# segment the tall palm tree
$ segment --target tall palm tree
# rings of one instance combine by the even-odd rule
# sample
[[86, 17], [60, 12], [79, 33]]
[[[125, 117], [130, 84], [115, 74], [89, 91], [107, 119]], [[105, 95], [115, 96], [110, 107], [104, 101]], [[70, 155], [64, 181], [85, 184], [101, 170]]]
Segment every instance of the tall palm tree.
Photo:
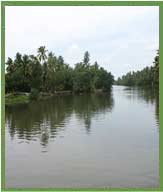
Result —
[[23, 75], [23, 80], [22, 78], [23, 82], [24, 91], [26, 88], [25, 81], [27, 80], [28, 76], [29, 66], [30, 68], [29, 64], [30, 64], [29, 56], [27, 55], [23, 55], [22, 59], [22, 63]]
[[45, 49], [45, 46], [40, 46], [37, 51], [38, 53], [37, 58], [38, 56], [38, 58], [42, 65], [46, 60], [47, 58], [46, 52], [48, 51]]
[[22, 55], [18, 52], [17, 51], [16, 56], [14, 62], [15, 68], [17, 69], [22, 66]]
[[14, 70], [14, 64], [11, 58], [9, 57], [6, 63], [7, 67], [6, 66], [6, 71], [11, 74]]

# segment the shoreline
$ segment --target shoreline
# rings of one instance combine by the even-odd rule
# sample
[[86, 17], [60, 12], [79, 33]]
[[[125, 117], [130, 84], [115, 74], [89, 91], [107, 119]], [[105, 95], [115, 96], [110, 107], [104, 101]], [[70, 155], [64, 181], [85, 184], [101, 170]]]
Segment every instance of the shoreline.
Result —
[[[19, 104], [25, 104], [30, 102], [34, 100], [30, 99], [30, 93], [22, 92], [15, 92], [13, 93], [7, 93], [5, 96], [5, 106], [7, 106]], [[97, 94], [108, 93], [104, 91], [101, 90], [103, 89], [99, 89], [99, 90], [94, 91], [96, 92], [84, 93], [85, 92], [76, 93], [72, 91], [57, 91], [53, 93], [49, 92], [40, 92], [38, 99], [34, 99], [37, 100], [41, 100], [46, 99], [50, 97], [61, 96], [77, 95], [90, 94]]]

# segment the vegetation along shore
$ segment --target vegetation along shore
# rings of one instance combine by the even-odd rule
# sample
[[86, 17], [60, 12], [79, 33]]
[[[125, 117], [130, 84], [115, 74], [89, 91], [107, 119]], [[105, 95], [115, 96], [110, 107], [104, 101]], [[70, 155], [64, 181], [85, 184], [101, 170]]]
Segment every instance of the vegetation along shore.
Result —
[[88, 51], [84, 52], [84, 57], [82, 61], [78, 63], [76, 63], [74, 68], [65, 62], [62, 56], [57, 56], [53, 53], [46, 50], [45, 46], [40, 46], [37, 51], [37, 56], [33, 55], [22, 55], [19, 53], [17, 53], [14, 60], [8, 58], [6, 65], [6, 76], [5, 74], [6, 81], [5, 88], [6, 94], [5, 101], [6, 105], [14, 104], [19, 103], [26, 103], [32, 100], [42, 99], [46, 96], [64, 95], [71, 94], [94, 93], [110, 91], [113, 84], [117, 85], [134, 86], [143, 86], [153, 87], [158, 90], [159, 84], [159, 50], [154, 60], [154, 65], [150, 67], [147, 67], [140, 71], [134, 72], [130, 72], [115, 81], [113, 75], [102, 67], [100, 67], [96, 61], [93, 65], [90, 62], [90, 55]]
[[76, 63], [73, 69], [69, 64], [65, 63], [63, 56], [57, 56], [53, 53], [46, 50], [45, 46], [40, 46], [37, 51], [37, 56], [33, 55], [22, 55], [19, 53], [17, 53], [14, 60], [8, 58], [6, 65], [6, 76], [5, 74], [6, 82], [5, 86], [6, 94], [6, 104], [19, 103], [28, 102], [28, 101], [37, 99], [45, 95], [56, 95], [72, 93], [76, 94], [87, 93], [92, 93], [97, 92], [100, 90], [105, 92], [110, 90], [114, 81], [114, 77], [111, 73], [106, 71], [104, 68], [99, 66], [97, 62], [93, 64], [90, 63], [90, 55], [88, 51], [84, 52], [84, 57], [82, 61], [78, 63]]
[[154, 65], [150, 67], [146, 67], [142, 70], [134, 72], [130, 72], [125, 75], [124, 75], [116, 81], [115, 82], [116, 85], [134, 86], [139, 86], [139, 87], [143, 86], [153, 87], [157, 89], [159, 88], [159, 50], [158, 50], [153, 63]]

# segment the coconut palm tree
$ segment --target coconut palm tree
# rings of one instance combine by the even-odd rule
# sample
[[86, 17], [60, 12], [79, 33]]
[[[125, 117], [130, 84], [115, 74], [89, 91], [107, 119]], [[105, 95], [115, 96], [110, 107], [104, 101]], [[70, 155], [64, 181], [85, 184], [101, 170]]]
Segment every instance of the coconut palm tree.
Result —
[[6, 70], [10, 75], [14, 70], [14, 64], [11, 58], [9, 57], [6, 63], [7, 67], [6, 66]]
[[28, 73], [30, 65], [30, 63], [29, 56], [25, 54], [24, 56], [23, 54], [22, 61], [22, 74], [23, 76], [22, 77], [24, 90], [28, 89], [27, 88], [27, 83], [26, 85], [28, 77]]
[[45, 46], [40, 46], [37, 51], [38, 53], [37, 58], [38, 56], [38, 58], [42, 65], [46, 60], [47, 58], [46, 52], [48, 51], [45, 49]]

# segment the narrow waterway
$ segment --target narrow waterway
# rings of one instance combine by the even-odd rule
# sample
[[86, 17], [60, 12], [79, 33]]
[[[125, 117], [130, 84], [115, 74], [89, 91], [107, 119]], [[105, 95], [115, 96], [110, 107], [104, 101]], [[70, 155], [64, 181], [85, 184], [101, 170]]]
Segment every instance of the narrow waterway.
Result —
[[67, 188], [78, 187], [82, 188], [125, 187], [133, 187], [154, 188], [159, 186], [159, 140], [158, 101], [157, 97], [152, 90], [148, 90], [118, 86], [113, 86], [112, 92], [105, 94], [53, 97], [46, 100], [32, 102], [28, 104], [10, 106], [6, 108], [6, 187], [19, 188]]

